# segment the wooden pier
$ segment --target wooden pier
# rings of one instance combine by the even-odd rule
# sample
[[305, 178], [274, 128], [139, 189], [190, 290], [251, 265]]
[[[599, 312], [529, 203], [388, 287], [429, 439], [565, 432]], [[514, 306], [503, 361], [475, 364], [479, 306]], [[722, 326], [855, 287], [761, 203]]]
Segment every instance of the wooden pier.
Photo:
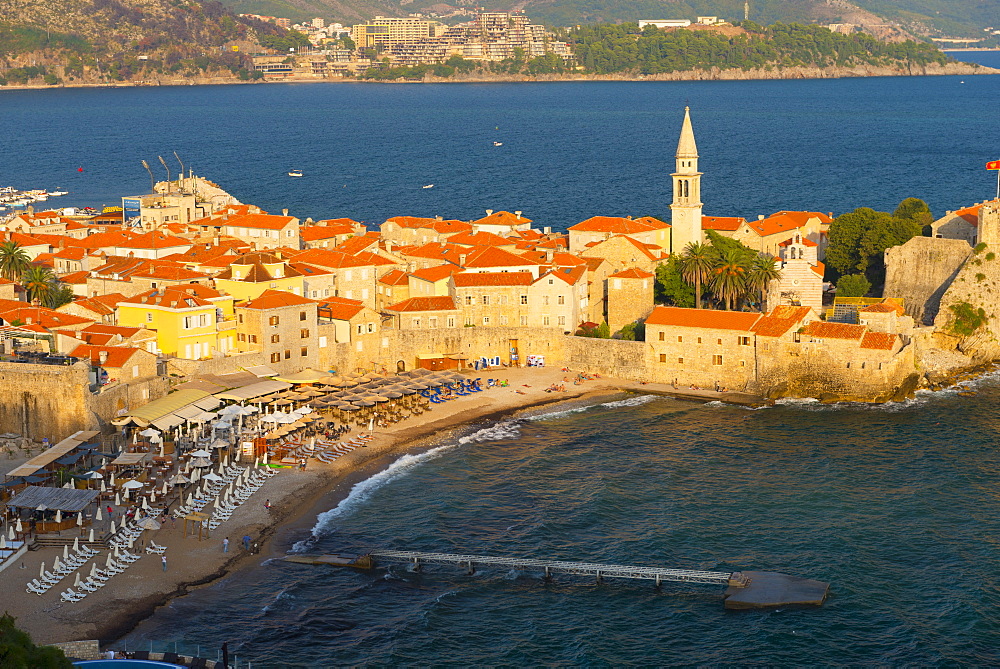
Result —
[[819, 606], [825, 601], [829, 588], [827, 583], [771, 572], [721, 572], [535, 559], [393, 550], [373, 550], [366, 554], [357, 556], [339, 555], [289, 555], [284, 561], [306, 564], [348, 567], [366, 570], [378, 567], [380, 563], [410, 564], [415, 572], [425, 565], [445, 565], [462, 567], [471, 576], [479, 566], [541, 573], [547, 581], [557, 574], [592, 577], [599, 582], [606, 578], [649, 580], [658, 586], [665, 582], [674, 582], [726, 586], [725, 607], [732, 609], [746, 609], [796, 605]]

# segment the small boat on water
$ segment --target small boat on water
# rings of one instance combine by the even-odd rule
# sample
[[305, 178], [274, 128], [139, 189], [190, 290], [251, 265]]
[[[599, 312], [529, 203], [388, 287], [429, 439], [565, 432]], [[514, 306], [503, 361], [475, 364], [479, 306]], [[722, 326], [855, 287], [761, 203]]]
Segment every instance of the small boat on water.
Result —
[[434, 184], [430, 184], [422, 186], [423, 189], [429, 189], [434, 187]]
[[494, 141], [493, 144], [496, 147], [502, 146], [503, 144], [502, 142]]
[[60, 190], [54, 190], [56, 191], [48, 192], [47, 195], [51, 197], [56, 196], [62, 196], [68, 194], [68, 191]]
[[288, 176], [291, 177], [302, 177], [303, 175], [302, 171], [300, 170], [292, 170], [288, 172]]

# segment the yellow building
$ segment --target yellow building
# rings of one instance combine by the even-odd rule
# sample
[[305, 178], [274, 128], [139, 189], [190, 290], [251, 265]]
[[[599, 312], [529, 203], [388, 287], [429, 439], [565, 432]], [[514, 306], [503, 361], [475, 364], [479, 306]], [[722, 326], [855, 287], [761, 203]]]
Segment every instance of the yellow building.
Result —
[[156, 332], [156, 353], [164, 355], [196, 360], [209, 358], [216, 354], [225, 354], [235, 348], [235, 314], [233, 297], [203, 286], [191, 284], [181, 287], [171, 287], [146, 292], [120, 302], [117, 307], [119, 325], [127, 327], [142, 327]]
[[296, 295], [303, 295], [303, 274], [273, 253], [256, 252], [243, 255], [214, 278], [215, 287], [240, 302], [255, 299], [268, 290], [278, 290], [292, 293]]

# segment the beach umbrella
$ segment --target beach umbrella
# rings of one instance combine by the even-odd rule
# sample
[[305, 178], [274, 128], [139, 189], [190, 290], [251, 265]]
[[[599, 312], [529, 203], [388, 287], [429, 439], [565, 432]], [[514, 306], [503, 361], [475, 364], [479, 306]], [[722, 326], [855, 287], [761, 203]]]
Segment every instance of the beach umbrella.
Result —
[[100, 490], [103, 494], [107, 489], [105, 481], [102, 478], [100, 486]]
[[62, 557], [64, 561], [69, 559], [69, 546], [64, 544], [63, 547]]
[[161, 442], [159, 450], [159, 457], [161, 458], [165, 457], [165, 446], [166, 445]]
[[96, 578], [96, 562], [92, 562], [91, 564], [90, 577], [92, 578]]
[[194, 501], [192, 493], [189, 492], [188, 496], [187, 497], [187, 503], [186, 501], [187, 506], [189, 506], [193, 505]]
[[40, 566], [40, 570], [39, 575], [40, 578], [44, 578], [45, 574], [45, 562], [43, 561]]
[[22, 523], [20, 518], [18, 518], [16, 522], [16, 532], [20, 533], [23, 531], [22, 527]]
[[154, 490], [150, 492], [150, 496], [149, 499], [150, 503], [155, 503], [156, 501], [156, 491]]
[[113, 557], [111, 553], [109, 553], [107, 557], [106, 564], [106, 568], [109, 569], [112, 567], [113, 563]]
[[81, 583], [80, 575], [79, 571], [77, 572], [76, 573], [74, 583], [74, 587], [80, 587], [80, 581]]
[[148, 428], [138, 433], [141, 435], [148, 437], [153, 437], [161, 435], [159, 431], [152, 427], [148, 427]]
[[209, 481], [221, 481], [224, 479], [214, 472], [210, 472], [204, 476], [203, 479]]
[[112, 472], [110, 479], [110, 485], [115, 488], [116, 483], [116, 479], [115, 472]]
[[166, 495], [168, 492], [168, 485], [166, 481], [164, 481], [161, 492], [162, 495]]
[[269, 454], [266, 450], [265, 452], [262, 459], [263, 465], [267, 465], [268, 464]]
[[76, 524], [78, 527], [82, 527], [83, 523], [83, 516], [82, 512], [77, 514], [77, 519]]
[[0, 535], [0, 551], [3, 551], [7, 549], [7, 540], [5, 535], [1, 534]]
[[72, 489], [73, 487], [71, 483], [69, 482], [68, 482], [62, 486], [65, 489]]
[[122, 489], [126, 490], [141, 489], [143, 486], [143, 484], [133, 479], [127, 482], [122, 485]]
[[95, 520], [98, 521], [102, 521], [103, 517], [102, 510], [100, 505], [98, 505], [97, 510], [95, 516]]
[[153, 518], [148, 517], [139, 522], [139, 527], [145, 530], [158, 530], [161, 528], [161, 524]]
[[173, 476], [168, 482], [172, 485], [181, 485], [191, 483], [191, 480], [182, 474], [178, 473]]
[[14, 527], [9, 527], [8, 533], [8, 537], [10, 541], [14, 541], [16, 537]]
[[116, 533], [116, 527], [115, 523], [112, 519], [110, 522], [110, 526], [109, 530], [111, 535], [117, 534]]
[[126, 489], [125, 491], [124, 498], [126, 502], [130, 501], [131, 499], [131, 490]]
[[201, 449], [194, 451], [190, 453], [191, 458], [205, 458], [210, 457], [211, 454], [208, 451]]
[[57, 555], [54, 560], [53, 565], [53, 571], [57, 571], [60, 569], [61, 565], [60, 557]]
[[89, 532], [89, 536], [88, 543], [94, 543], [95, 541], [95, 532], [93, 528], [91, 528]]
[[121, 506], [121, 500], [120, 493], [116, 492], [114, 504], [117, 508]]
[[113, 554], [115, 559], [117, 560], [121, 558], [119, 546], [117, 544], [114, 548]]
[[57, 524], [62, 522], [62, 514], [61, 509], [57, 509], [56, 514], [55, 521]]

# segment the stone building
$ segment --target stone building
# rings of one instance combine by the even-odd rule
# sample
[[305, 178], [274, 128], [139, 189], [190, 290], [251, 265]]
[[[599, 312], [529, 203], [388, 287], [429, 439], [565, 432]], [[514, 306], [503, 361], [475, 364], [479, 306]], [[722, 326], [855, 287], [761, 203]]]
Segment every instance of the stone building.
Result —
[[[333, 343], [351, 342], [366, 335], [375, 335], [379, 333], [381, 320], [378, 312], [364, 305], [361, 301], [334, 297], [319, 301], [318, 314], [320, 322], [329, 321], [334, 327], [334, 334]], [[327, 342], [320, 341], [320, 348], [326, 347]]]
[[399, 303], [386, 307], [383, 312], [390, 317], [392, 327], [398, 330], [413, 330], [462, 327], [461, 312], [451, 296], [432, 296], [428, 297], [411, 297]]
[[269, 290], [255, 299], [236, 306], [237, 349], [241, 352], [253, 351], [263, 353], [265, 360], [280, 372], [296, 371], [308, 367], [316, 367], [318, 360], [318, 302], [285, 291]]
[[464, 325], [471, 327], [521, 326], [528, 325], [530, 287], [535, 281], [530, 272], [518, 272], [486, 273], [458, 273], [451, 277], [455, 303], [461, 311]]
[[698, 171], [698, 154], [690, 116], [689, 107], [685, 107], [685, 112], [675, 157], [675, 172], [671, 175], [673, 186], [673, 200], [671, 204], [671, 239], [668, 244], [659, 244], [677, 254], [683, 253], [689, 244], [702, 242], [702, 206], [700, 188], [700, 178], [703, 174]]
[[627, 236], [643, 244], [654, 245], [663, 249], [671, 249], [671, 225], [652, 217], [634, 218], [628, 217], [594, 216], [568, 228], [570, 252], [581, 255], [589, 255], [588, 251], [593, 244], [605, 241], [614, 236]]
[[960, 239], [966, 241], [972, 246], [977, 245], [979, 213], [982, 205], [981, 203], [955, 211], [949, 211], [931, 224], [931, 238]]
[[666, 259], [666, 250], [658, 245], [641, 242], [632, 237], [624, 235], [615, 235], [607, 239], [591, 243], [581, 254], [589, 258], [600, 258], [606, 260], [614, 271], [618, 271], [630, 268], [636, 268], [647, 271], [653, 271], [657, 265]]
[[818, 244], [803, 238], [800, 234], [796, 233], [793, 237], [780, 244], [776, 264], [781, 273], [780, 278], [770, 283], [767, 292], [767, 302], [765, 310], [770, 311], [779, 305], [802, 306], [811, 307], [818, 312], [822, 311], [823, 278], [824, 265], [817, 260]]
[[398, 216], [387, 219], [380, 227], [380, 234], [382, 239], [397, 245], [422, 245], [435, 242], [441, 243], [446, 242], [451, 235], [472, 231], [472, 224], [457, 220], [445, 220], [440, 217], [434, 218], [425, 218], [405, 216]]
[[398, 303], [410, 297], [409, 286], [409, 277], [403, 270], [392, 270], [379, 278], [376, 287], [376, 309], [380, 311], [389, 305]]
[[157, 355], [135, 347], [117, 346], [100, 346], [83, 344], [77, 347], [68, 354], [72, 357], [88, 360], [93, 368], [97, 382], [101, 385], [116, 382], [123, 383], [147, 377], [153, 377], [157, 375]]
[[589, 313], [589, 295], [586, 266], [559, 268], [542, 275], [528, 289], [528, 301], [529, 311], [528, 326], [545, 328], [550, 327], [557, 328], [567, 334], [573, 334]]
[[650, 272], [633, 268], [609, 275], [607, 279], [607, 314], [605, 319], [613, 333], [619, 330], [626, 325], [643, 319], [653, 310], [653, 286], [655, 275]]

